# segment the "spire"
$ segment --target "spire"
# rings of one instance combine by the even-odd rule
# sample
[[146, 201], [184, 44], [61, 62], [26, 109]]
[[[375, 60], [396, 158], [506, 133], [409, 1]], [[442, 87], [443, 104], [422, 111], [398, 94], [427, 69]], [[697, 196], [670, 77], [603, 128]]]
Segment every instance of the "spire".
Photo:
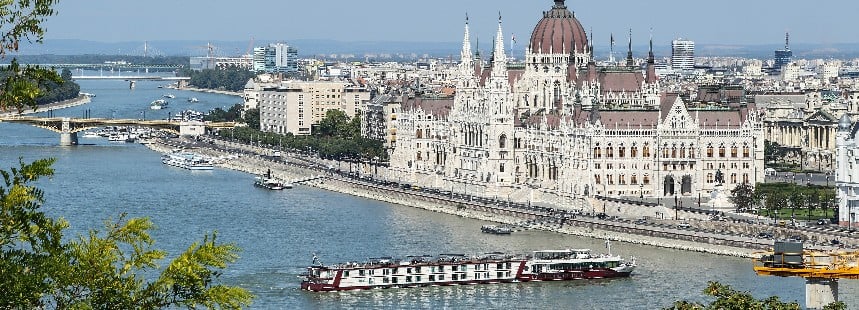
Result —
[[467, 68], [471, 68], [471, 63], [473, 56], [471, 50], [470, 36], [469, 23], [469, 19], [468, 14], [466, 14], [464, 35], [463, 44], [461, 52], [461, 60], [463, 67]]
[[499, 11], [499, 18], [498, 29], [495, 41], [493, 55], [493, 73], [501, 74], [503, 72], [506, 77], [507, 56], [506, 58], [504, 39], [502, 27], [502, 21], [501, 14]]
[[561, 9], [566, 8], [564, 0], [554, 0], [555, 6], [554, 4], [554, 8], [559, 8]]
[[632, 29], [630, 29], [629, 32], [628, 51], [627, 57], [627, 61], [626, 66], [631, 67], [635, 65], [632, 50]]
[[646, 83], [651, 84], [656, 83], [658, 78], [657, 78], [655, 70], [655, 57], [653, 51], [653, 43], [652, 32], [650, 39], [649, 45], [650, 44], [646, 70]]

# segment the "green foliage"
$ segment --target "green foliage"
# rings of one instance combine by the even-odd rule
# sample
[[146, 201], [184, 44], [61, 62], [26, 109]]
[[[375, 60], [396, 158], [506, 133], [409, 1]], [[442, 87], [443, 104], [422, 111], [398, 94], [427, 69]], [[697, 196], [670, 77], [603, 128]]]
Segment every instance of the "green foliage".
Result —
[[264, 132], [248, 127], [240, 127], [232, 130], [222, 130], [218, 134], [225, 138], [253, 144], [267, 145], [273, 147], [281, 147], [301, 152], [309, 152], [317, 154], [322, 158], [331, 159], [354, 159], [377, 160], [381, 162], [387, 161], [388, 157], [383, 142], [362, 137], [325, 136], [319, 135], [297, 136], [290, 134], [283, 135]]
[[[55, 15], [52, 6], [59, 0], [0, 0], [0, 53], [2, 59], [9, 52], [17, 51], [21, 40], [26, 40], [32, 42], [42, 42], [44, 34], [42, 23], [48, 16]], [[13, 58], [9, 66], [4, 69], [5, 76], [2, 80], [0, 99], [0, 111], [16, 110], [20, 113], [27, 107], [35, 109], [37, 105], [36, 98], [43, 94], [40, 86], [49, 82], [62, 83], [60, 77], [52, 70], [28, 65], [22, 66]]]
[[255, 73], [238, 67], [230, 67], [223, 69], [209, 69], [198, 71], [182, 71], [190, 77], [190, 85], [200, 88], [233, 91], [235, 92], [242, 91], [249, 80], [257, 76]]
[[[729, 286], [715, 282], [709, 282], [708, 286], [703, 293], [707, 295], [715, 298], [715, 300], [709, 304], [704, 304], [685, 301], [677, 301], [672, 307], [664, 309], [685, 310], [752, 310], [799, 310], [801, 308], [797, 302], [782, 302], [779, 297], [775, 296], [763, 299], [756, 299], [750, 293], [737, 291]], [[843, 310], [847, 307], [841, 302], [838, 302], [825, 306], [824, 309], [831, 310]]]
[[221, 122], [235, 122], [247, 124], [250, 128], [258, 130], [260, 129], [260, 113], [259, 109], [252, 109], [242, 112], [244, 107], [243, 104], [236, 104], [226, 111], [220, 108], [216, 108], [209, 112], [203, 119], [204, 121]]
[[148, 233], [155, 227], [148, 218], [136, 218], [107, 221], [104, 233], [94, 230], [74, 241], [63, 242], [63, 230], [69, 226], [63, 219], [53, 220], [39, 210], [43, 201], [43, 192], [31, 184], [42, 177], [53, 175], [53, 159], [44, 159], [28, 164], [21, 161], [18, 168], [13, 168], [8, 171], [0, 170], [4, 182], [0, 189], [0, 284], [0, 309], [58, 308], [89, 309], [150, 309], [173, 308], [177, 306], [236, 309], [249, 305], [253, 296], [245, 289], [223, 285], [217, 281], [222, 270], [237, 259], [239, 250], [235, 244], [217, 244], [215, 234], [205, 237], [202, 242], [195, 243], [171, 262], [154, 281], [145, 278], [158, 269], [158, 262], [166, 257], [166, 252], [153, 248], [154, 241]]
[[754, 188], [748, 183], [738, 184], [731, 192], [732, 197], [730, 199], [735, 205], [738, 211], [745, 210], [750, 210], [760, 202], [760, 198], [759, 194], [755, 192]]
[[61, 82], [59, 83], [53, 81], [49, 81], [42, 85], [41, 87], [43, 94], [36, 100], [38, 105], [42, 105], [77, 98], [80, 93], [80, 87], [77, 83], [73, 81], [71, 71], [68, 69], [63, 69], [61, 76]]
[[[757, 196], [762, 197], [764, 206], [766, 212], [758, 214], [767, 215], [773, 215], [777, 210], [780, 218], [789, 218], [793, 215], [801, 214], [805, 214], [807, 219], [828, 218], [829, 210], [835, 208], [835, 192], [834, 187], [821, 186], [817, 185], [805, 186], [801, 186], [791, 183], [759, 183], [755, 190]], [[822, 210], [822, 214], [818, 212], [814, 210]]]

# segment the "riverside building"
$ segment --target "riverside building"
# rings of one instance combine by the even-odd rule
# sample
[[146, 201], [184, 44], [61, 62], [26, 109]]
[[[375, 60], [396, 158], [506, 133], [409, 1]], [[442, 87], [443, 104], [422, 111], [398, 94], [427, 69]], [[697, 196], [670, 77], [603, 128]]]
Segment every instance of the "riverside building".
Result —
[[291, 133], [295, 135], [308, 135], [312, 133], [312, 126], [322, 120], [329, 110], [341, 110], [350, 118], [360, 115], [363, 104], [370, 99], [370, 92], [368, 88], [345, 81], [283, 81], [267, 77], [268, 82], [251, 81], [246, 85], [245, 94], [246, 102], [257, 105], [260, 111], [260, 125], [262, 131], [282, 134]]
[[467, 20], [460, 62], [451, 79], [455, 81], [456, 93], [451, 100], [436, 100], [419, 97], [404, 101], [396, 119], [396, 146], [391, 155], [390, 169], [398, 181], [501, 199], [558, 202], [571, 198], [602, 196], [659, 197], [690, 196], [715, 189], [717, 172], [721, 172], [729, 189], [743, 182], [754, 184], [764, 179], [764, 145], [763, 128], [756, 111], [744, 105], [734, 109], [690, 110], [679, 96], [661, 91], [651, 47], [644, 73], [636, 64], [630, 48], [625, 66], [597, 67], [585, 29], [563, 1], [559, 0], [543, 16], [534, 29], [521, 64], [508, 63], [500, 18], [492, 56], [487, 59], [473, 53]]

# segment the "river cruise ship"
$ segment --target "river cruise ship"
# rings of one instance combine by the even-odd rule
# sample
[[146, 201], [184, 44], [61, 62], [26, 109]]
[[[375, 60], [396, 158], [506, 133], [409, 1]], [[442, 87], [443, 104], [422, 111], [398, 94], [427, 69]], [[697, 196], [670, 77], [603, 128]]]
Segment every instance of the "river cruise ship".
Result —
[[562, 281], [626, 277], [630, 276], [636, 266], [634, 257], [629, 263], [619, 256], [608, 254], [593, 254], [587, 249], [567, 249], [535, 251], [528, 255], [512, 255], [500, 253], [490, 253], [479, 256], [469, 256], [458, 254], [443, 254], [436, 256], [413, 256], [400, 260], [387, 257], [373, 259], [360, 263], [350, 262], [334, 265], [323, 265], [315, 255], [313, 264], [302, 277], [301, 289], [315, 292], [357, 290], [379, 288], [401, 288], [431, 286], [486, 284], [539, 281]]
[[202, 156], [197, 154], [178, 151], [175, 151], [171, 153], [162, 155], [162, 163], [167, 165], [190, 170], [213, 170], [214, 167], [210, 160]]

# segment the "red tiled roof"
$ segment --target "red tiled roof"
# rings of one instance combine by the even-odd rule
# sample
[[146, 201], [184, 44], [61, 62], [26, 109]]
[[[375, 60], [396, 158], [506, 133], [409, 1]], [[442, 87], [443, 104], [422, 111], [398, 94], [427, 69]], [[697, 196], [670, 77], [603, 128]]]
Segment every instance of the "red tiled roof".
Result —
[[599, 73], [599, 79], [601, 86], [602, 92], [636, 92], [641, 89], [641, 85], [645, 79], [641, 72], [637, 71], [622, 72], [612, 71], [603, 72]]
[[428, 114], [432, 115], [437, 119], [447, 119], [454, 102], [454, 98], [408, 98], [408, 99], [403, 100], [402, 110], [408, 110], [412, 109], [421, 110]]

